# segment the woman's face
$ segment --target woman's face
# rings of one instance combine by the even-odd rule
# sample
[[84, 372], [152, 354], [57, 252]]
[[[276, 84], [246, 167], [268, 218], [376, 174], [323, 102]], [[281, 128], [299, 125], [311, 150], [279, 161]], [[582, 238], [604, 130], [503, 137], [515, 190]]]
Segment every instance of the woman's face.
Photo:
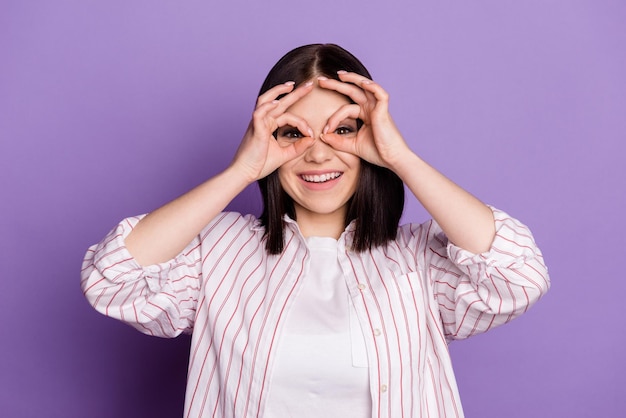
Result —
[[[345, 218], [347, 203], [356, 190], [360, 169], [360, 158], [351, 154], [335, 150], [321, 140], [320, 136], [330, 117], [342, 106], [351, 102], [346, 97], [338, 93], [315, 86], [313, 90], [289, 108], [288, 112], [305, 120], [313, 131], [315, 142], [304, 154], [280, 167], [278, 173], [281, 184], [286, 193], [293, 199], [298, 223], [310, 221], [317, 222], [338, 222], [342, 229]], [[280, 144], [287, 144], [302, 137], [297, 128], [285, 126], [278, 129], [277, 138]], [[334, 132], [351, 138], [357, 135], [357, 122], [353, 119], [345, 119]]]

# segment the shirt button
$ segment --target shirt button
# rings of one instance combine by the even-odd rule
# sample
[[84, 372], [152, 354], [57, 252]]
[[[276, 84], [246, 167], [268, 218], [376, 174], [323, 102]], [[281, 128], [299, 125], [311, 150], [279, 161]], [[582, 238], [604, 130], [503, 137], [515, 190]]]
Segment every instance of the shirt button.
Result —
[[388, 386], [384, 384], [382, 385], [381, 385], [380, 389], [382, 393], [383, 393], [387, 392], [388, 388]]
[[361, 283], [358, 285], [358, 289], [363, 290], [365, 290], [367, 286], [365, 284]]
[[380, 336], [381, 334], [381, 330], [379, 329], [375, 329], [374, 328], [373, 333], [376, 336]]

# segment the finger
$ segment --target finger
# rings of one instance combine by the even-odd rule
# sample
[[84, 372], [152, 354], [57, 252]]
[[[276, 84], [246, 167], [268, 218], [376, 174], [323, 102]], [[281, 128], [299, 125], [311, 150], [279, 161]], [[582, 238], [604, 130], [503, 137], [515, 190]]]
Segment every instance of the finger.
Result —
[[366, 77], [356, 73], [343, 71], [338, 71], [337, 73], [339, 78], [341, 81], [351, 83], [360, 86], [367, 82], [373, 82], [372, 80]]
[[363, 105], [367, 99], [363, 90], [363, 89], [353, 84], [348, 83], [341, 81], [333, 79], [329, 79], [325, 77], [318, 77], [318, 83], [320, 87], [330, 90], [335, 91], [348, 97], [352, 99], [356, 103]]
[[269, 112], [278, 106], [278, 102], [272, 101], [271, 102], [263, 103], [257, 107], [254, 111], [252, 115], [251, 126], [255, 131], [258, 130], [268, 129], [271, 133], [277, 126], [275, 121], [273, 121], [273, 118], [268, 118]]
[[313, 82], [309, 81], [298, 87], [290, 93], [279, 99], [279, 104], [272, 113], [272, 115], [277, 116], [281, 113], [286, 111], [289, 107], [312, 91], [313, 87]]
[[271, 110], [275, 109], [278, 105], [278, 101], [269, 101], [271, 102], [267, 102], [259, 104], [255, 109], [253, 113], [257, 118], [262, 118], [266, 116]]
[[281, 95], [291, 92], [293, 90], [295, 83], [292, 81], [288, 81], [288, 82], [275, 86], [271, 88], [264, 93], [260, 95], [257, 99], [256, 105], [257, 107], [265, 103], [271, 102]]
[[283, 127], [288, 125], [297, 128], [302, 135], [306, 137], [313, 137], [313, 131], [306, 121], [304, 119], [287, 112], [280, 115], [276, 120], [277, 126], [279, 127]]
[[388, 94], [379, 84], [368, 78], [363, 76], [356, 73], [351, 73], [343, 71], [338, 71], [338, 75], [341, 81], [352, 83], [361, 87], [364, 91], [366, 95], [369, 93], [373, 94], [376, 100], [388, 102]]
[[338, 72], [340, 78], [350, 82], [359, 83], [367, 99], [367, 108], [379, 114], [385, 114], [389, 112], [389, 95], [385, 89], [377, 83], [367, 78], [355, 73], [340, 72]]
[[324, 134], [333, 132], [338, 127], [340, 123], [347, 119], [364, 119], [365, 117], [360, 106], [356, 104], [347, 104], [340, 107], [336, 112], [332, 114], [323, 130]]
[[369, 100], [374, 101], [380, 106], [381, 105], [387, 108], [389, 100], [389, 94], [379, 84], [367, 79], [362, 81], [361, 86], [365, 94]]

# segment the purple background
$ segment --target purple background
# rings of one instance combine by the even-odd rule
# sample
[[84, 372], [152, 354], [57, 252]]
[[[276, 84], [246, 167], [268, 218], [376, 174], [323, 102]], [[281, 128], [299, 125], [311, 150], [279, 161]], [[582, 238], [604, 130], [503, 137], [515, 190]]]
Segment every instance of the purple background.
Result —
[[[618, 417], [626, 411], [625, 308], [626, 281], [620, 272], [626, 257], [624, 141], [626, 137], [626, 9], [624, 1], [551, 0], [444, 2], [389, 1], [377, 4], [355, 0], [306, 2], [274, 1], [36, 1], [4, 0], [0, 5], [0, 290], [0, 414], [4, 417], [168, 417], [181, 416], [189, 339], [153, 339], [97, 314], [86, 303], [78, 286], [83, 252], [124, 217], [149, 211], [226, 167], [248, 123], [258, 88], [270, 67], [286, 50], [310, 42], [337, 42], [356, 54], [390, 93], [392, 113], [413, 149], [457, 182], [487, 202], [513, 214], [531, 226], [549, 264], [553, 290], [525, 316], [504, 327], [451, 346], [462, 397], [468, 417]], [[258, 191], [252, 187], [231, 204], [233, 210], [258, 213]], [[408, 200], [404, 220], [421, 222], [427, 216], [413, 198]]]

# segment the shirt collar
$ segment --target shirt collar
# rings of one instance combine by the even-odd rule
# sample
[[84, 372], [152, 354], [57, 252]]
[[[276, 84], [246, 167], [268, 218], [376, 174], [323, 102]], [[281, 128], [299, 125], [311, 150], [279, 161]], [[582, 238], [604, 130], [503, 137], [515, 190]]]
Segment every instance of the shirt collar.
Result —
[[[285, 223], [285, 227], [291, 230], [295, 234], [299, 235], [303, 240], [304, 238], [302, 234], [296, 221], [286, 214], [282, 217]], [[346, 227], [339, 240], [345, 239], [345, 242], [351, 242], [353, 238], [356, 227], [356, 220], [352, 220]], [[253, 230], [258, 231], [263, 231], [264, 229], [259, 219], [256, 223], [252, 228]]]

